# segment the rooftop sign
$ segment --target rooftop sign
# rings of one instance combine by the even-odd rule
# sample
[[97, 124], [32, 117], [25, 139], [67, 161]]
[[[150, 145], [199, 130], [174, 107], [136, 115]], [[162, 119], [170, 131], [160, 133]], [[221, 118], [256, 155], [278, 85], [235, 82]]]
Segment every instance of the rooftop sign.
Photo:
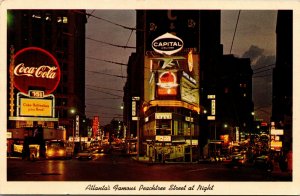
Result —
[[183, 47], [183, 42], [180, 38], [169, 33], [166, 33], [156, 38], [152, 43], [152, 47], [154, 50], [156, 52], [160, 54], [172, 55], [173, 54], [180, 51]]
[[57, 88], [60, 80], [60, 68], [58, 63], [54, 56], [47, 51], [41, 48], [35, 47], [29, 47], [21, 50], [16, 53], [14, 57], [14, 61], [15, 61], [13, 73], [14, 75], [14, 86], [20, 91], [28, 95], [29, 90], [41, 90], [45, 92], [45, 96], [51, 93]]

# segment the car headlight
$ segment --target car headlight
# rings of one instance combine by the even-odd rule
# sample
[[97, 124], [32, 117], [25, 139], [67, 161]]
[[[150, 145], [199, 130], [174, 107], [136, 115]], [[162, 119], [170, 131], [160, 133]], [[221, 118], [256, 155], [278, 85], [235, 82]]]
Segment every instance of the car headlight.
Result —
[[59, 155], [63, 155], [65, 152], [65, 150], [61, 149], [59, 151]]

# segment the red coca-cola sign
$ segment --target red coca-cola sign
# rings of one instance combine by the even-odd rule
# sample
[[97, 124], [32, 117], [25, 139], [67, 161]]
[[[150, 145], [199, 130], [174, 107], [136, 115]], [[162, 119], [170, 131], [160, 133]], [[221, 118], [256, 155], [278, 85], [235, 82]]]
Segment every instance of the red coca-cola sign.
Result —
[[60, 67], [57, 61], [53, 55], [47, 51], [41, 48], [35, 47], [29, 47], [21, 50], [16, 53], [14, 57], [14, 86], [20, 91], [27, 94], [29, 90], [43, 90], [45, 95], [52, 93], [57, 87], [59, 83], [60, 79]]

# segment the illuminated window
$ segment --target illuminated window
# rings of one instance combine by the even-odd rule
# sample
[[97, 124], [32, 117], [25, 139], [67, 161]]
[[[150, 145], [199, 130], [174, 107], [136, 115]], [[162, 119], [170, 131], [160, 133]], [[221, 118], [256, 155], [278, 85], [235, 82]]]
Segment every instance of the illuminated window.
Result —
[[171, 129], [171, 120], [157, 120], [156, 123], [156, 135], [170, 135], [172, 134]]
[[68, 23], [68, 18], [67, 17], [63, 17], [63, 23], [66, 23], [64, 24]]
[[37, 19], [41, 19], [41, 16], [37, 14], [33, 14], [32, 17]]
[[240, 83], [240, 87], [242, 88], [246, 88], [248, 86], [246, 84], [242, 83]]

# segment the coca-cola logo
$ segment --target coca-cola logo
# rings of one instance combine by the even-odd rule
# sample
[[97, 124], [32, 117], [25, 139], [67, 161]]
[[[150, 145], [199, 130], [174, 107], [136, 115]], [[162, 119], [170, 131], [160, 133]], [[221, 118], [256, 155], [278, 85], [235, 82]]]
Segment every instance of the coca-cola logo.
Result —
[[59, 65], [57, 61], [53, 55], [47, 51], [41, 48], [35, 47], [29, 47], [21, 50], [16, 53], [14, 57], [15, 65], [13, 73], [14, 73], [14, 86], [23, 93], [27, 94], [29, 90], [43, 90], [45, 93], [45, 95], [52, 93], [57, 87], [59, 83], [60, 79], [60, 69]]

